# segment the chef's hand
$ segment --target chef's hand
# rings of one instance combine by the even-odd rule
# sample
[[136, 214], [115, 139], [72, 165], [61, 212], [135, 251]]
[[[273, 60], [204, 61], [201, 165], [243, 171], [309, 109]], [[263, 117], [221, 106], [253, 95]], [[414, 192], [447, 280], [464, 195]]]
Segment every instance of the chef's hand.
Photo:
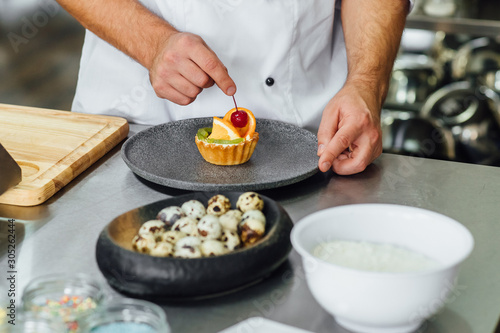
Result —
[[150, 70], [150, 80], [155, 91], [158, 97], [166, 99], [180, 105], [187, 105], [194, 101], [199, 93], [205, 88], [211, 87], [214, 83], [227, 95], [232, 96], [236, 91], [236, 85], [228, 74], [227, 69], [212, 50], [207, 46], [201, 37], [190, 33], [180, 32], [174, 32], [168, 36], [165, 42], [159, 48], [153, 60]]
[[355, 84], [346, 84], [327, 105], [324, 110], [318, 132], [318, 144], [319, 168], [323, 173], [331, 169], [339, 175], [348, 175], [361, 172], [382, 153], [382, 136], [380, 122], [380, 105], [373, 96], [365, 92]]

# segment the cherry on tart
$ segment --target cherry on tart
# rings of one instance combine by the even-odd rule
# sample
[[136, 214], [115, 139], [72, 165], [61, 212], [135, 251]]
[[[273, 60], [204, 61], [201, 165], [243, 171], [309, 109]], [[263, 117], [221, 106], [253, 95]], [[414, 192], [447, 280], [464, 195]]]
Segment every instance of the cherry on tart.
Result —
[[231, 122], [235, 127], [240, 128], [244, 127], [247, 125], [248, 121], [248, 115], [245, 111], [239, 110], [237, 111], [232, 113], [230, 118]]
[[207, 162], [218, 165], [236, 165], [244, 163], [248, 161], [252, 155], [259, 138], [258, 134], [255, 130], [256, 121], [252, 112], [243, 108], [234, 108], [226, 113], [223, 118], [213, 117], [213, 123], [212, 127], [200, 128], [195, 137], [195, 141], [199, 151], [202, 156]]
[[[245, 108], [237, 107], [239, 108], [234, 108], [227, 112], [223, 119], [228, 122], [231, 122], [238, 132], [241, 137], [250, 137], [255, 132], [256, 126], [256, 121], [254, 116], [252, 112]], [[239, 126], [241, 123], [235, 124], [232, 120], [234, 114], [236, 119], [241, 116], [237, 114], [241, 112], [246, 113], [247, 121], [245, 125], [241, 127]]]

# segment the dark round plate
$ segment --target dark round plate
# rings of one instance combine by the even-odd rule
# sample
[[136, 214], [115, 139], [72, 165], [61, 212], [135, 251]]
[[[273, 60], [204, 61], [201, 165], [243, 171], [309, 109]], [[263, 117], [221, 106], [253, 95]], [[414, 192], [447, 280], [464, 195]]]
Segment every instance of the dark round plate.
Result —
[[134, 209], [115, 218], [101, 232], [96, 245], [96, 257], [98, 266], [110, 285], [117, 290], [125, 294], [141, 298], [156, 299], [185, 298], [199, 298], [208, 297], [236, 290], [252, 284], [266, 277], [286, 260], [291, 249], [290, 234], [293, 224], [287, 213], [278, 203], [260, 194], [264, 201], [264, 213], [266, 217], [266, 234], [259, 242], [250, 247], [236, 250], [228, 254], [214, 257], [191, 259], [155, 257], [133, 251], [130, 243], [143, 222], [154, 218], [162, 208], [173, 205], [179, 206], [186, 201], [193, 199], [206, 203], [210, 197], [216, 194], [223, 194], [229, 198], [234, 209], [238, 197], [244, 192], [196, 192], [163, 200]]
[[212, 126], [212, 118], [194, 118], [154, 126], [140, 132], [129, 138], [122, 147], [121, 153], [124, 161], [135, 174], [154, 183], [180, 189], [198, 191], [211, 191], [232, 190], [241, 191], [258, 190], [274, 188], [298, 182], [311, 176], [318, 171], [317, 138], [313, 133], [293, 125], [273, 120], [257, 119], [257, 129], [260, 138], [253, 155], [248, 162], [235, 166], [219, 166], [211, 164], [205, 161], [200, 154], [195, 143], [195, 136], [199, 128]]

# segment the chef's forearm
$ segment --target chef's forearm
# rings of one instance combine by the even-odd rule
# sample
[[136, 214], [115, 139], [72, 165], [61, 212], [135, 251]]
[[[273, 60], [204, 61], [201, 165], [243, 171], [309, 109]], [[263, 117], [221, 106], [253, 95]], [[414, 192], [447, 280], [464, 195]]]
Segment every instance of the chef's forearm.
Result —
[[64, 8], [74, 17], [87, 29], [91, 31], [104, 40], [131, 57], [149, 69], [158, 50], [169, 36], [169, 35], [177, 31], [170, 24], [150, 11], [136, 0], [57, 0], [62, 7]]
[[345, 40], [348, 64], [348, 74], [347, 81], [374, 93], [375, 102], [381, 106], [387, 94], [388, 86], [393, 64], [398, 51], [409, 5], [408, 0], [342, 0], [341, 14]]

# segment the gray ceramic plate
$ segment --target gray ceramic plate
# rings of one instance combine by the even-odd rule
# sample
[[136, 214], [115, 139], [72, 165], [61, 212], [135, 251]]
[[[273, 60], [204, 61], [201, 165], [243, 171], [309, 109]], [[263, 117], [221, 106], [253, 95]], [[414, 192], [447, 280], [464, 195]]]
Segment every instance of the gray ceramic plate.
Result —
[[260, 138], [253, 155], [249, 161], [241, 165], [233, 166], [219, 166], [210, 164], [203, 159], [198, 150], [194, 139], [198, 129], [204, 127], [210, 127], [212, 123], [212, 117], [190, 119], [167, 123], [151, 127], [132, 136], [124, 144], [121, 151], [123, 160], [133, 172], [143, 178], [154, 183], [174, 188], [199, 191], [226, 190], [236, 190], [243, 191], [268, 189], [288, 185], [305, 179], [318, 172], [317, 139], [313, 133], [293, 125], [273, 120], [261, 119], [257, 120], [257, 129]]

